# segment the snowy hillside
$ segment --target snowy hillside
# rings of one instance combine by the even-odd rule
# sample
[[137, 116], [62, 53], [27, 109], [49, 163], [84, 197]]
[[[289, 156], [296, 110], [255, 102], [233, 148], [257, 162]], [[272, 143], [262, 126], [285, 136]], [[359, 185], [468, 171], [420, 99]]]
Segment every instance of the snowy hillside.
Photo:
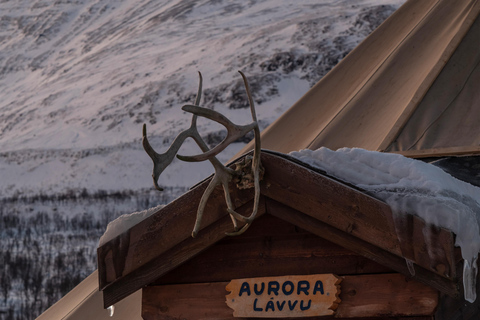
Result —
[[[160, 184], [167, 188], [163, 195], [153, 189], [151, 176], [152, 164], [141, 145], [141, 127], [146, 122], [151, 143], [158, 152], [167, 149], [177, 134], [189, 126], [191, 116], [180, 109], [182, 105], [193, 102], [198, 84], [197, 70], [204, 75], [204, 89], [201, 105], [219, 111], [236, 123], [243, 124], [251, 121], [246, 97], [238, 70], [242, 70], [249, 79], [261, 129], [268, 125], [287, 109], [398, 7], [406, 0], [261, 0], [239, 1], [215, 0], [2, 0], [0, 4], [0, 214], [0, 290], [0, 319], [32, 319], [96, 268], [95, 247], [108, 222], [121, 214], [144, 209], [167, 202], [213, 172], [210, 163], [190, 164], [175, 162], [161, 175]], [[223, 127], [202, 119], [199, 123], [199, 131], [213, 147], [225, 134]], [[239, 141], [220, 154], [220, 160], [227, 161], [245, 144]], [[196, 145], [190, 142], [184, 145], [181, 154], [197, 154]]]
[[[0, 6], [0, 89], [2, 93], [0, 104], [0, 193], [5, 196], [28, 192], [58, 193], [66, 188], [111, 189], [133, 189], [150, 187], [150, 161], [139, 145], [142, 124], [147, 122], [153, 144], [159, 149], [166, 148], [176, 135], [188, 126], [190, 115], [181, 111], [182, 104], [193, 102], [197, 87], [197, 70], [204, 74], [204, 95], [202, 105], [220, 111], [238, 123], [250, 122], [246, 99], [238, 70], [242, 70], [249, 79], [257, 106], [258, 117], [263, 128], [279, 116], [400, 5], [404, 0], [348, 1], [232, 1], [204, 0], [200, 1], [64, 0], [19, 0], [2, 2]], [[170, 176], [165, 175], [163, 185], [190, 185], [209, 174], [210, 166], [200, 166], [201, 174], [182, 174], [183, 170], [172, 168]], [[222, 128], [205, 121], [200, 128], [201, 134], [210, 135], [216, 142]], [[228, 160], [242, 145], [237, 145], [222, 160]]]

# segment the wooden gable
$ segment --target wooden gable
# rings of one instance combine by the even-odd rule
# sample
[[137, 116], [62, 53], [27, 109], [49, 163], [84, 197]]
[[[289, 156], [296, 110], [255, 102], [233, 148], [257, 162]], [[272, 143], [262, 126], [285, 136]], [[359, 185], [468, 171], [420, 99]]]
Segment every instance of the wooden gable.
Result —
[[[344, 248], [276, 217], [267, 214], [260, 217], [242, 237], [229, 237], [223, 239], [175, 270], [163, 276], [143, 290], [142, 314], [145, 320], [162, 319], [233, 319], [231, 309], [225, 304], [226, 286], [231, 279], [253, 278], [271, 276], [323, 274], [330, 273], [342, 275], [341, 292], [341, 302], [336, 311], [338, 317], [360, 317], [371, 316], [372, 312], [384, 314], [409, 316], [432, 315], [438, 303], [438, 292], [432, 288], [409, 278], [350, 250]], [[364, 305], [375, 305], [366, 311]], [[188, 309], [181, 301], [187, 301]]]
[[[337, 314], [343, 317], [365, 317], [361, 310], [371, 297], [378, 300], [379, 314], [404, 316], [431, 315], [436, 307], [439, 293], [457, 298], [462, 294], [458, 287], [462, 272], [456, 272], [462, 263], [451, 232], [440, 228], [433, 231], [435, 239], [425, 239], [422, 230], [430, 227], [417, 217], [410, 215], [401, 235], [395, 232], [392, 213], [388, 205], [353, 187], [329, 177], [317, 170], [284, 155], [263, 151], [261, 160], [266, 172], [261, 185], [261, 203], [257, 219], [246, 233], [237, 237], [228, 237], [224, 233], [232, 231], [231, 221], [227, 213], [222, 189], [217, 189], [208, 201], [201, 229], [196, 239], [190, 236], [195, 220], [197, 205], [209, 180], [198, 185], [186, 194], [98, 249], [99, 284], [104, 296], [104, 304], [106, 308], [144, 286], [144, 319], [158, 319], [152, 316], [160, 309], [165, 310], [165, 319], [180, 317], [179, 312], [185, 312], [180, 306], [174, 307], [173, 298], [207, 307], [212, 312], [228, 312], [225, 302], [225, 283], [233, 279], [253, 277], [334, 273], [343, 277], [341, 302]], [[253, 205], [253, 190], [239, 190], [232, 187], [231, 195], [238, 212], [248, 215]], [[186, 286], [198, 294], [197, 298], [183, 296]], [[405, 312], [407, 306], [393, 297], [392, 292], [402, 301], [409, 301], [411, 312]], [[406, 258], [414, 263], [414, 274], [407, 267]], [[212, 296], [224, 297], [220, 302]], [[207, 288], [211, 295], [202, 294]], [[229, 318], [224, 314], [217, 319]]]

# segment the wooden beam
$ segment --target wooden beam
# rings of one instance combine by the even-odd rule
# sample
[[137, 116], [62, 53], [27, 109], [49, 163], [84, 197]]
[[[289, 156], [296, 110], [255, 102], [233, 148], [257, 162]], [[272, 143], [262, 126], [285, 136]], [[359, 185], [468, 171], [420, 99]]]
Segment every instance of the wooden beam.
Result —
[[[131, 294], [137, 290], [153, 282], [163, 275], [194, 257], [226, 236], [225, 232], [232, 232], [232, 223], [229, 215], [225, 215], [217, 221], [205, 227], [203, 231], [198, 234], [196, 238], [188, 238], [161, 255], [108, 285], [103, 289], [104, 307], [106, 308], [110, 306]], [[253, 201], [237, 209], [240, 214], [247, 214], [253, 208]], [[257, 215], [262, 216], [265, 212], [265, 205], [262, 197]]]
[[[398, 317], [429, 316], [433, 314], [438, 302], [438, 292], [431, 288], [399, 274], [377, 274], [373, 275], [344, 276], [341, 284], [340, 303], [337, 310], [336, 318], [378, 317]], [[228, 293], [225, 289], [228, 282], [154, 286], [144, 287], [142, 297], [142, 315], [145, 320], [186, 319], [233, 319], [233, 311], [225, 304], [225, 297]], [[327, 319], [332, 317], [321, 317], [321, 319]]]
[[454, 236], [452, 232], [445, 229], [429, 225], [424, 220], [412, 215], [403, 215], [395, 219], [397, 236], [399, 240], [403, 257], [415, 262], [418, 265], [449, 279], [454, 280], [457, 276], [455, 265], [456, 261], [454, 248], [455, 244]]
[[[425, 224], [420, 218], [409, 215], [406, 220], [412, 222], [403, 229], [395, 227], [392, 211], [386, 203], [367, 195], [363, 192], [326, 176], [314, 168], [310, 168], [306, 165], [299, 165], [297, 160], [289, 160], [267, 153], [262, 153], [262, 163], [266, 168], [265, 181], [263, 185], [262, 194], [287, 206], [304, 213], [317, 220], [325, 223], [396, 255], [413, 261], [424, 268], [450, 279], [455, 279], [454, 239], [452, 233], [444, 229], [432, 230], [433, 238], [426, 238], [423, 232]], [[403, 230], [399, 235], [398, 230]]]
[[[480, 319], [480, 273], [477, 273], [476, 286], [476, 300], [472, 303], [465, 301], [464, 296], [463, 287], [461, 288], [460, 293], [458, 298], [454, 298], [444, 294], [440, 296], [439, 303], [435, 316], [435, 320], [476, 320]], [[464, 263], [463, 260], [457, 263], [457, 273], [460, 274], [463, 272], [463, 265]]]
[[155, 285], [164, 284], [197, 283], [228, 281], [235, 278], [244, 278], [288, 275], [303, 275], [323, 273], [355, 274], [376, 273], [386, 273], [392, 270], [363, 256], [295, 226], [271, 215], [267, 214], [255, 221], [247, 232], [240, 237], [227, 237], [216, 243], [201, 254], [155, 281]]
[[346, 276], [341, 285], [342, 291], [340, 295], [342, 301], [338, 307], [336, 317], [350, 318], [357, 317], [366, 317], [386, 315], [391, 316], [408, 316], [433, 315], [438, 304], [439, 293], [435, 289], [420, 283], [401, 274], [378, 274], [372, 275]]
[[[333, 227], [325, 223], [286, 206], [274, 200], [266, 198], [266, 202], [267, 212], [277, 217], [293, 224], [310, 232], [355, 252], [405, 275], [411, 276], [410, 272], [406, 264], [405, 259], [398, 256], [360, 239]], [[415, 266], [415, 274], [413, 278], [453, 297], [458, 297], [459, 292], [456, 282], [447, 279], [419, 266]]]
[[[203, 193], [210, 180], [209, 178], [187, 193], [109, 242], [97, 249], [99, 277], [99, 286], [101, 290], [118, 279], [149, 263], [184, 240], [190, 238], [195, 221], [198, 204]], [[202, 228], [211, 224], [227, 215], [223, 189], [218, 186], [209, 198], [204, 212]], [[253, 189], [241, 190], [232, 186], [231, 191], [232, 200], [237, 208], [242, 206], [253, 198]], [[229, 231], [234, 231], [232, 226]]]
[[480, 146], [463, 146], [461, 147], [437, 148], [419, 150], [397, 151], [391, 151], [391, 153], [395, 153], [400, 154], [406, 157], [413, 158], [439, 157], [453, 156], [476, 155], [480, 154]]
[[382, 248], [394, 254], [401, 255], [400, 245], [396, 235], [390, 207], [386, 203], [367, 195], [361, 191], [324, 175], [314, 169], [303, 166], [298, 163], [269, 154], [262, 154], [262, 163], [265, 167], [265, 184], [261, 194], [311, 216], [336, 228]]

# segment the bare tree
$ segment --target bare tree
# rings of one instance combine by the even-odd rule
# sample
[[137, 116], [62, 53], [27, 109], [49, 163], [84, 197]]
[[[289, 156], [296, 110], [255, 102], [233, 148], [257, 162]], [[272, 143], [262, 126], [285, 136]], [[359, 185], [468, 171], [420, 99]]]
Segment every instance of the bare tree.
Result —
[[0, 276], [0, 284], [2, 292], [4, 298], [4, 302], [5, 306], [6, 306], [9, 293], [12, 288], [11, 278], [9, 274], [8, 275], [9, 266], [5, 265]]

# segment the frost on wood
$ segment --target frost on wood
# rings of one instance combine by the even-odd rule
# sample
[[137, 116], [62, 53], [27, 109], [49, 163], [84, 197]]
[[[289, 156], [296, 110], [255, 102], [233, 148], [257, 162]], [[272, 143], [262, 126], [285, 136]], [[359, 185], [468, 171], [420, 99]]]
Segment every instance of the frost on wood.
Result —
[[334, 151], [323, 147], [316, 150], [302, 150], [298, 152], [292, 152], [290, 155], [306, 163], [316, 167], [337, 178], [355, 185], [389, 204], [394, 214], [394, 218], [397, 222], [406, 214], [414, 214], [425, 220], [429, 224], [448, 229], [456, 234], [456, 245], [461, 248], [462, 256], [465, 261], [463, 275], [465, 299], [470, 302], [476, 301], [476, 291], [477, 259], [480, 250], [480, 188], [476, 187], [452, 177], [441, 169], [430, 164], [417, 160], [406, 158], [400, 155], [376, 152], [353, 148], [344, 148]]
[[116, 237], [132, 227], [145, 219], [150, 216], [155, 212], [162, 208], [165, 205], [159, 205], [159, 206], [142, 211], [123, 215], [109, 223], [104, 234], [102, 236], [99, 241], [99, 247], [103, 245]]

